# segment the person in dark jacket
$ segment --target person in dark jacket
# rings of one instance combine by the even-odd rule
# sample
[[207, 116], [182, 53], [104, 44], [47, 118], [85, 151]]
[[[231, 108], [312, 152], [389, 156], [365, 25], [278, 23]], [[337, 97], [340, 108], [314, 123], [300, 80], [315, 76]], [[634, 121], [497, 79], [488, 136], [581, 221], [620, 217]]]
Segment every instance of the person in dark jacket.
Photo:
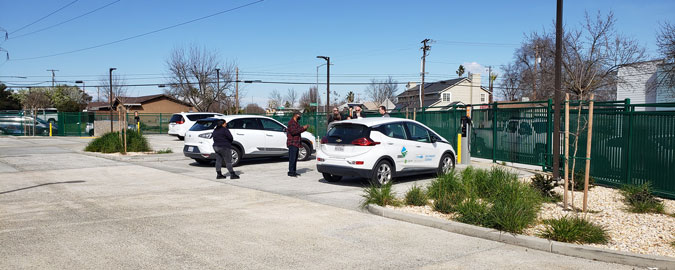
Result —
[[233, 137], [226, 125], [228, 123], [224, 120], [218, 121], [215, 129], [213, 132], [212, 137], [214, 142], [213, 147], [216, 157], [216, 169], [217, 175], [216, 179], [224, 179], [226, 178], [221, 171], [221, 167], [224, 160], [230, 175], [230, 179], [238, 179], [240, 178], [233, 169], [232, 162], [232, 147]]
[[329, 114], [328, 117], [327, 124], [329, 124], [332, 122], [337, 121], [341, 121], [342, 119], [342, 117], [337, 107], [334, 107], [333, 110], [332, 114]]
[[308, 125], [300, 126], [298, 122], [301, 118], [300, 112], [294, 112], [293, 116], [288, 123], [287, 128], [287, 146], [289, 150], [289, 167], [288, 176], [293, 177], [299, 176], [296, 171], [296, 167], [298, 155], [299, 148], [302, 147], [301, 142], [301, 134], [308, 129]]
[[365, 118], [364, 114], [363, 114], [361, 106], [357, 105], [350, 107], [350, 117], [346, 118], [349, 119], [356, 119]]

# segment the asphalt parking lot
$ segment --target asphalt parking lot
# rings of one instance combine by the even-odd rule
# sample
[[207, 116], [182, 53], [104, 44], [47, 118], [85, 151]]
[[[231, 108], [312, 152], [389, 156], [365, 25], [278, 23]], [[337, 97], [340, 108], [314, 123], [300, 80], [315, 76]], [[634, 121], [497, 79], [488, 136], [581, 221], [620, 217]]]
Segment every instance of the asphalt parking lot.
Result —
[[[540, 269], [632, 269], [632, 267], [604, 263], [541, 252], [370, 215], [359, 208], [361, 189], [367, 182], [361, 179], [346, 179], [337, 183], [325, 183], [311, 161], [299, 163], [300, 178], [286, 177], [287, 161], [283, 159], [249, 160], [234, 169], [243, 176], [238, 180], [216, 180], [213, 166], [202, 166], [182, 156], [182, 142], [168, 136], [152, 135], [149, 139], [154, 149], [173, 149], [173, 154], [132, 156], [98, 155], [81, 152], [88, 140], [79, 138], [30, 138], [0, 137], [0, 259], [0, 269], [42, 269], [159, 268], [306, 269], [338, 268], [343, 269], [411, 269]], [[399, 180], [394, 188], [402, 194], [410, 185], [430, 182], [431, 175]]]

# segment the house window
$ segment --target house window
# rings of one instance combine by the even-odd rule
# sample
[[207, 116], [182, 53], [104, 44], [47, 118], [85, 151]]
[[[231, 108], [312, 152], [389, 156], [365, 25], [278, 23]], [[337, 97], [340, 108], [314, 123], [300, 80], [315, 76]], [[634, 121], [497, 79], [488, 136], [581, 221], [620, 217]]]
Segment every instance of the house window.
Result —
[[451, 93], [443, 93], [442, 96], [442, 101], [446, 102], [450, 102], [452, 98]]
[[483, 101], [483, 104], [486, 100], [486, 94], [481, 94], [481, 98], [480, 99], [482, 103]]

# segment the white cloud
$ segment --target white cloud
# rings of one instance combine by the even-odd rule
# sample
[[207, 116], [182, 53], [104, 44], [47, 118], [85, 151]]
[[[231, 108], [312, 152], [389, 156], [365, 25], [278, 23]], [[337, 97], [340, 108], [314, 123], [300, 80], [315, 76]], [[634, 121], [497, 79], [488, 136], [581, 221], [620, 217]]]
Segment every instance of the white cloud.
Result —
[[486, 67], [485, 67], [480, 64], [476, 62], [465, 62], [461, 65], [463, 65], [467, 73], [469, 72], [474, 73], [479, 73], [482, 75], [487, 74], [486, 69]]

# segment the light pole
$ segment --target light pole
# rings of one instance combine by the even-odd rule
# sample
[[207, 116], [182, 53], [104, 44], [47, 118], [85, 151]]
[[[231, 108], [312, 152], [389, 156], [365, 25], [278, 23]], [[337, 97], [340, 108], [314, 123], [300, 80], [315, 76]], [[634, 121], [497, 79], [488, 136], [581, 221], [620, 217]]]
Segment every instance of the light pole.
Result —
[[80, 80], [76, 80], [78, 81], [75, 81], [75, 83], [81, 83], [83, 86], [82, 90], [85, 94], [86, 93], [85, 86], [85, 81]]
[[113, 94], [112, 75], [113, 70], [116, 70], [116, 68], [110, 68], [109, 71], [110, 90], [109, 95], [109, 100], [110, 108], [109, 112], [110, 118], [110, 132], [113, 132], [113, 111], [112, 113], [113, 107], [113, 103], [112, 98]]
[[326, 101], [325, 112], [327, 113], [329, 112], [330, 102], [330, 57], [324, 56], [318, 56], [315, 58], [320, 58], [325, 60], [328, 62], [326, 63], [327, 69], [327, 84], [326, 82], [327, 88], [327, 96]]

